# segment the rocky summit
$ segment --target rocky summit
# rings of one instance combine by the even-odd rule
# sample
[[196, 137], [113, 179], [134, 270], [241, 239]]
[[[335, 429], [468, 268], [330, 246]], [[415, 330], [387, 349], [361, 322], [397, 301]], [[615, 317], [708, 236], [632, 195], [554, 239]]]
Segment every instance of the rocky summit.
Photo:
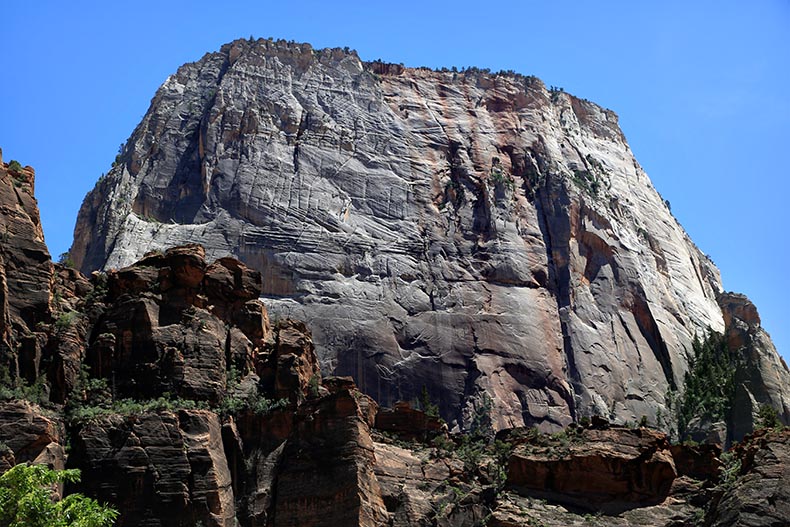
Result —
[[149, 252], [184, 243], [202, 243], [210, 259], [232, 256], [262, 273], [262, 298], [273, 316], [304, 320], [312, 332], [322, 372], [352, 376], [362, 391], [384, 405], [415, 398], [425, 389], [452, 428], [467, 429], [475, 407], [491, 398], [495, 429], [535, 425], [548, 432], [596, 414], [621, 423], [642, 419], [657, 425], [672, 412], [668, 395], [681, 390], [693, 355], [693, 341], [710, 330], [723, 334], [743, 352], [738, 374], [737, 423], [729, 423], [729, 437], [739, 438], [752, 429], [759, 404], [773, 405], [785, 420], [790, 419], [790, 375], [761, 327], [755, 307], [744, 297], [725, 293], [716, 266], [693, 244], [634, 157], [613, 112], [522, 75], [474, 69], [438, 71], [362, 60], [349, 49], [313, 49], [310, 45], [268, 40], [239, 40], [178, 69], [158, 90], [145, 117], [122, 149], [113, 168], [86, 197], [79, 214], [71, 257], [83, 272], [125, 267]]

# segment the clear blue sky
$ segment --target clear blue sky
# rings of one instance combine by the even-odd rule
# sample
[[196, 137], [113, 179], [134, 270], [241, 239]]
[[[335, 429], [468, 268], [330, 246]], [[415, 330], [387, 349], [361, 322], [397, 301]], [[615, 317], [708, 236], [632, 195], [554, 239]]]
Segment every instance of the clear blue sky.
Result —
[[613, 109], [638, 159], [695, 242], [721, 269], [725, 288], [746, 293], [758, 305], [764, 325], [787, 360], [790, 355], [790, 330], [787, 326], [789, 240], [786, 202], [790, 188], [787, 157], [790, 152], [790, 0], [662, 2], [612, 1], [394, 2], [258, 1], [247, 2], [159, 1], [114, 2], [6, 1], [2, 6], [2, 77], [0, 81], [0, 142], [6, 162], [13, 158], [37, 168], [37, 190], [47, 242], [54, 257], [69, 248], [77, 211], [83, 198], [144, 114], [157, 87], [179, 66], [238, 37], [270, 37], [309, 42], [317, 47], [350, 46], [365, 60], [381, 59], [413, 66], [471, 66], [517, 70]]

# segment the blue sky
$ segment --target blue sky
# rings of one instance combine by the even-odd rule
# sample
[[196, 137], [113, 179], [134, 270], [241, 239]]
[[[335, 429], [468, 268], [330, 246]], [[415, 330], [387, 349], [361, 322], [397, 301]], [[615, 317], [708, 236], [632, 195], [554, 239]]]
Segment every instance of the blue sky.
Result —
[[721, 269], [725, 289], [746, 293], [758, 306], [765, 326], [787, 361], [790, 356], [790, 334], [785, 303], [790, 294], [785, 268], [790, 256], [787, 211], [790, 116], [790, 0], [663, 2], [504, 1], [500, 2], [333, 2], [304, 0], [300, 2], [206, 2], [194, 1], [80, 2], [6, 2], [2, 9], [0, 104], [0, 144], [6, 161], [14, 159], [37, 168], [37, 190], [47, 242], [54, 257], [69, 248], [76, 214], [84, 196], [102, 172], [107, 172], [120, 144], [126, 140], [147, 109], [156, 89], [176, 68], [238, 37], [270, 37], [309, 42], [316, 47], [350, 46], [364, 59], [402, 62], [409, 66], [475, 66], [527, 73], [616, 111], [633, 151], [694, 241]]

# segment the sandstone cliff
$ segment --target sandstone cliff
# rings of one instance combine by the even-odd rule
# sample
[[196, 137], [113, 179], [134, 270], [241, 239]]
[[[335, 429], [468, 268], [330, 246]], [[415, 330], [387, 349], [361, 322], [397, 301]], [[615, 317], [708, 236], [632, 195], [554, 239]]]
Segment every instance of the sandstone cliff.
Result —
[[3, 162], [0, 149], [0, 374], [9, 381], [20, 375], [32, 383], [35, 379], [41, 356], [41, 348], [44, 340], [42, 334], [36, 330], [36, 323], [47, 321], [51, 316], [51, 290], [54, 279], [53, 265], [44, 240], [37, 203], [34, 196], [35, 173], [32, 167], [11, 167]]
[[[613, 112], [558, 90], [549, 90], [536, 78], [474, 70], [450, 72], [362, 62], [355, 53], [336, 49], [315, 50], [306, 44], [239, 40], [182, 67], [165, 81], [110, 173], [87, 196], [79, 214], [71, 256], [83, 271], [124, 267], [150, 250], [196, 241], [204, 245], [210, 258], [232, 255], [263, 273], [263, 296], [273, 314], [305, 320], [313, 332], [323, 372], [353, 376], [360, 388], [384, 405], [415, 398], [425, 386], [452, 426], [467, 426], [476, 401], [488, 393], [494, 399], [497, 429], [529, 424], [556, 430], [585, 415], [603, 415], [621, 422], [668, 415], [666, 391], [680, 386], [688, 366], [692, 339], [709, 328], [722, 333], [728, 321], [716, 299], [723, 292], [717, 268], [692, 243], [631, 153]], [[764, 332], [749, 342], [756, 380], [767, 365], [773, 381], [752, 386], [749, 392], [755, 403], [771, 403], [790, 419], [790, 374], [775, 355]]]

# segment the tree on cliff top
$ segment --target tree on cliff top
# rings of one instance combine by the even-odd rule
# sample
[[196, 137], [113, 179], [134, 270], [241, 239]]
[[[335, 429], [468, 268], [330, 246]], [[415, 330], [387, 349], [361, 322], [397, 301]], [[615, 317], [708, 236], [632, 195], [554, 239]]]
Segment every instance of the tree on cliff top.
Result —
[[79, 481], [80, 471], [75, 469], [56, 471], [42, 465], [31, 465], [23, 463], [13, 467], [0, 476], [0, 527], [110, 527], [120, 513], [111, 507], [100, 505], [97, 501], [79, 494], [71, 494], [59, 501], [53, 500], [53, 486], [62, 483]]

